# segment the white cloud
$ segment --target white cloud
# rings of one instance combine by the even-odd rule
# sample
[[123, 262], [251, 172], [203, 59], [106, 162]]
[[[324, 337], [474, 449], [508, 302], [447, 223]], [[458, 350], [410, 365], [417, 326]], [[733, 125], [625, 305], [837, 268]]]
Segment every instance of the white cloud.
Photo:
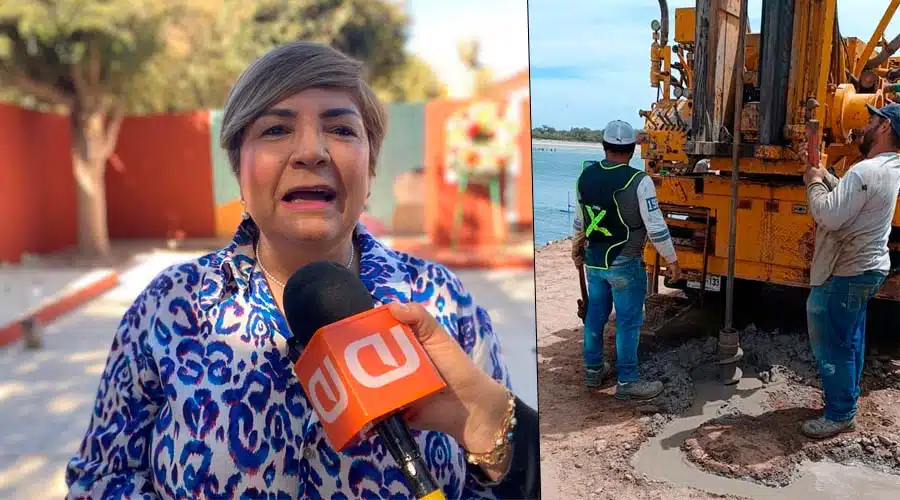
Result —
[[[537, 125], [545, 124], [561, 128], [573, 126], [601, 127], [611, 119], [623, 119], [639, 126], [638, 110], [648, 108], [656, 95], [649, 82], [649, 50], [652, 40], [650, 21], [660, 18], [658, 4], [652, 1], [633, 2], [628, 0], [570, 0], [563, 3], [556, 0], [529, 0], [533, 122]], [[867, 41], [891, 0], [838, 0], [838, 13], [843, 36], [856, 36]], [[748, 12], [752, 29], [758, 32], [761, 16], [761, 0], [748, 0]], [[669, 0], [670, 22], [674, 24], [674, 8], [691, 7], [696, 3], [691, 0]], [[886, 32], [888, 40], [900, 32], [900, 13], [896, 13]]]

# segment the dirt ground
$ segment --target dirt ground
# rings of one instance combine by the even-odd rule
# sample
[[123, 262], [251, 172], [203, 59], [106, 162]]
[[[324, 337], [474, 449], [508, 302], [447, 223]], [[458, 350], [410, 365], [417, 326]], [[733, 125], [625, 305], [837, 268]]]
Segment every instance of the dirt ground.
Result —
[[900, 393], [895, 390], [872, 391], [863, 396], [857, 421], [857, 432], [819, 442], [806, 439], [796, 431], [797, 423], [804, 419], [816, 416], [822, 404], [820, 391], [805, 385], [791, 383], [770, 396], [762, 416], [728, 415], [707, 422], [686, 440], [682, 448], [692, 462], [707, 470], [726, 476], [737, 477], [776, 487], [789, 485], [803, 461], [828, 459], [841, 463], [861, 462], [880, 470], [900, 472]]
[[[656, 481], [634, 470], [630, 460], [647, 438], [656, 434], [675, 416], [688, 411], [695, 397], [694, 381], [705, 377], [716, 350], [715, 338], [708, 336], [722, 324], [708, 318], [691, 325], [684, 295], [668, 289], [648, 300], [640, 355], [642, 376], [659, 378], [667, 385], [663, 394], [649, 403], [622, 402], [614, 398], [612, 382], [598, 390], [587, 390], [583, 384], [582, 351], [582, 325], [576, 314], [576, 301], [580, 296], [576, 271], [570, 260], [570, 241], [561, 241], [537, 250], [536, 259], [539, 396], [542, 439], [541, 454], [544, 498], [689, 499], [733, 498]], [[743, 370], [759, 377], [767, 394], [761, 408], [751, 414], [726, 410], [694, 431], [682, 444], [683, 457], [701, 468], [722, 475], [780, 487], [791, 482], [803, 461], [827, 459], [845, 463], [862, 463], [900, 475], [900, 362], [871, 357], [867, 365], [858, 421], [858, 431], [822, 442], [809, 441], [797, 432], [800, 421], [821, 411], [822, 397], [805, 333], [769, 332], [751, 326], [743, 330], [741, 340], [745, 355]], [[661, 327], [679, 320], [692, 334], [673, 342], [668, 333], [654, 335]], [[605, 347], [610, 361], [614, 359], [614, 327], [607, 326]]]

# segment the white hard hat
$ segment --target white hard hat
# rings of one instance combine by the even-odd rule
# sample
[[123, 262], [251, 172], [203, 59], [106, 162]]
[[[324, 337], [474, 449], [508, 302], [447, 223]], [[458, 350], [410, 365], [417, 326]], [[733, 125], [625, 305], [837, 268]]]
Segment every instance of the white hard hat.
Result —
[[626, 122], [619, 120], [612, 120], [603, 131], [603, 141], [611, 144], [620, 145], [631, 145], [636, 143], [636, 133], [632, 126]]

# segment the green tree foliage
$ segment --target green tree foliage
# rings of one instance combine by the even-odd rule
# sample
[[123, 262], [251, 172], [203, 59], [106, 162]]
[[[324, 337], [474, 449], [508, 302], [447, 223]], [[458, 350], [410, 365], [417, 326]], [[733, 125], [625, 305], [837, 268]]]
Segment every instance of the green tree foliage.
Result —
[[386, 102], [399, 101], [423, 101], [446, 96], [447, 91], [446, 86], [437, 78], [433, 70], [424, 60], [414, 55], [407, 55], [403, 64], [391, 74], [376, 78], [372, 83], [374, 89], [381, 100]]
[[558, 130], [552, 127], [544, 125], [532, 129], [532, 137], [536, 139], [542, 139], [564, 141], [571, 141], [586, 142], [601, 143], [603, 139], [603, 130], [594, 130], [589, 128], [579, 127], [573, 127], [568, 130]]
[[207, 9], [195, 9], [195, 16], [181, 19], [167, 29], [168, 50], [159, 53], [140, 76], [142, 92], [138, 93], [133, 108], [136, 112], [156, 112], [221, 107], [233, 82], [250, 62], [277, 45], [298, 39], [311, 40], [329, 44], [366, 64], [369, 82], [384, 101], [422, 100], [445, 95], [444, 87], [426, 62], [404, 52], [409, 20], [393, 5], [385, 2], [365, 0], [262, 0], [251, 2], [240, 0], [209, 0]]
[[234, 81], [250, 62], [264, 52], [253, 45], [251, 30], [247, 28], [256, 10], [255, 2], [240, 2], [232, 0], [208, 0], [203, 3], [195, 4], [190, 16], [183, 16], [167, 25], [162, 37], [165, 41], [165, 50], [157, 51], [142, 71], [134, 75], [134, 92], [128, 95], [129, 112], [137, 114], [157, 113], [221, 107]]
[[370, 78], [375, 79], [389, 75], [405, 63], [408, 19], [394, 4], [379, 1], [363, 0], [257, 0], [251, 28], [253, 42], [260, 53], [278, 44], [297, 39], [311, 40], [329, 44], [345, 53], [366, 63]]
[[108, 158], [114, 150], [121, 120], [126, 113], [147, 113], [221, 107], [234, 80], [250, 62], [278, 44], [302, 38], [329, 44], [366, 63], [369, 79], [380, 96], [388, 100], [419, 100], [444, 94], [442, 86], [426, 63], [405, 53], [408, 19], [391, 4], [370, 0], [91, 0], [0, 0], [0, 99], [15, 101], [30, 107], [69, 114], [73, 133], [72, 156], [78, 188], [79, 246], [83, 251], [103, 256], [109, 252], [103, 179]]
[[15, 95], [40, 107], [47, 107], [67, 113], [71, 119], [73, 165], [77, 188], [80, 249], [91, 254], [106, 255], [109, 251], [104, 183], [106, 161], [114, 149], [125, 107], [122, 97], [131, 93], [133, 78], [164, 45], [161, 35], [171, 20], [189, 13], [185, 5], [151, 0], [51, 0], [24, 2], [20, 0], [0, 0], [0, 86], [15, 88]]
[[445, 89], [430, 66], [418, 57], [406, 53], [405, 48], [408, 37], [409, 18], [394, 5], [388, 2], [364, 0], [257, 0], [251, 23], [251, 53], [260, 55], [274, 46], [291, 40], [304, 39], [327, 43], [366, 64], [368, 80], [381, 98], [387, 101], [415, 101], [444, 96]]

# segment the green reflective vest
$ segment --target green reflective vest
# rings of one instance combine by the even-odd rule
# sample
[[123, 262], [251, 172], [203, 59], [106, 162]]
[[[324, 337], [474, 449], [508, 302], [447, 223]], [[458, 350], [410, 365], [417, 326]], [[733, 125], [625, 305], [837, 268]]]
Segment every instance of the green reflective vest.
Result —
[[582, 165], [583, 169], [577, 181], [578, 202], [582, 217], [585, 237], [585, 266], [600, 269], [608, 269], [619, 254], [629, 238], [631, 230], [622, 217], [618, 202], [617, 195], [632, 186], [636, 186], [646, 173], [624, 164], [616, 165], [606, 162], [584, 161]]

